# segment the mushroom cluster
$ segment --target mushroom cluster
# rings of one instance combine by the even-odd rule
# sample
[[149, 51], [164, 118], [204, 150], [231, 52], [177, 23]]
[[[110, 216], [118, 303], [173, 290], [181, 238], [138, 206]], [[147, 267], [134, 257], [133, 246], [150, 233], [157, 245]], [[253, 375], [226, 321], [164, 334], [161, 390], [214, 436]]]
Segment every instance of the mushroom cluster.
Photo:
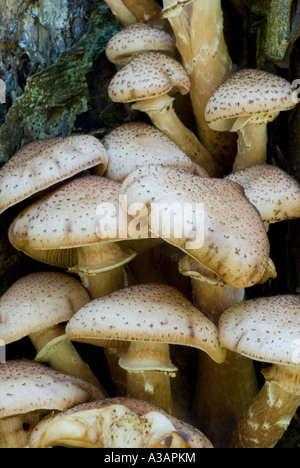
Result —
[[[124, 28], [109, 40], [106, 50], [107, 59], [117, 67], [107, 89], [109, 99], [133, 107], [133, 121], [122, 123], [100, 138], [82, 134], [38, 140], [22, 146], [0, 170], [0, 212], [20, 209], [10, 222], [7, 237], [14, 250], [35, 262], [37, 271], [21, 276], [0, 298], [0, 345], [6, 345], [8, 360], [0, 363], [0, 447], [18, 448], [71, 447], [94, 448], [272, 448], [279, 442], [300, 404], [300, 298], [297, 293], [253, 298], [256, 288], [277, 277], [277, 265], [273, 262], [269, 230], [271, 224], [300, 218], [300, 185], [289, 173], [268, 161], [268, 125], [283, 111], [291, 111], [296, 105], [291, 84], [284, 79], [261, 70], [234, 70], [223, 33], [223, 14], [220, 0], [163, 0], [163, 8], [154, 0], [104, 0]], [[190, 97], [195, 125], [193, 130], [182, 120], [180, 109]], [[32, 351], [31, 357], [22, 353], [23, 340]], [[16, 342], [18, 356], [10, 357], [9, 351]], [[261, 385], [260, 370], [266, 381]]]

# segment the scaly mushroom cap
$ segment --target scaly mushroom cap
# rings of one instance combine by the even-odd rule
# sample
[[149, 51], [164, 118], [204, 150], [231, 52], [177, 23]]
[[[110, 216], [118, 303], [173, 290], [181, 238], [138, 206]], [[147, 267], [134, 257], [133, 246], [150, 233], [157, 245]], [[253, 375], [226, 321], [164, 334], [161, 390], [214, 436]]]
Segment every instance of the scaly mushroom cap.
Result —
[[245, 194], [250, 201], [258, 210], [265, 223], [273, 223], [289, 219], [295, 219], [300, 217], [300, 186], [297, 181], [283, 170], [275, 166], [266, 164], [262, 165], [252, 166], [228, 175], [225, 179], [238, 183], [244, 188]]
[[[12, 223], [9, 230], [9, 239], [12, 245], [17, 249], [36, 259], [52, 265], [68, 268], [77, 264], [78, 259], [77, 248], [81, 246], [94, 245], [101, 242], [119, 240], [119, 206], [120, 184], [106, 178], [98, 176], [83, 176], [65, 184], [60, 188], [24, 210]], [[131, 257], [136, 255], [132, 252], [124, 253], [124, 257]], [[120, 258], [120, 262], [124, 260]]]
[[216, 362], [224, 362], [227, 353], [219, 346], [218, 337], [218, 331], [214, 324], [208, 319], [185, 298], [182, 294], [172, 287], [163, 285], [151, 284], [145, 284], [129, 287], [93, 301], [89, 303], [76, 313], [68, 323], [66, 327], [66, 335], [70, 340], [96, 343], [97, 340], [119, 341], [123, 342], [136, 341], [176, 344], [194, 347], [202, 350], [211, 356]]
[[108, 87], [108, 94], [111, 100], [115, 102], [132, 102], [159, 97], [178, 89], [181, 94], [188, 94], [190, 87], [190, 81], [186, 72], [180, 63], [171, 57], [157, 52], [149, 52], [137, 55], [113, 77]]
[[131, 122], [120, 126], [105, 135], [102, 141], [108, 155], [108, 164], [105, 176], [112, 180], [119, 182], [123, 182], [126, 177], [138, 167], [149, 164], [172, 165], [183, 168], [200, 176], [208, 177], [207, 171], [200, 166], [192, 162], [190, 158], [174, 143], [163, 133], [151, 125], [141, 122]]
[[288, 81], [280, 77], [261, 70], [246, 69], [238, 72], [233, 75], [218, 88], [208, 102], [206, 109], [206, 118], [207, 122], [212, 129], [219, 131], [236, 131], [243, 127], [247, 123], [257, 124], [270, 122], [276, 118], [279, 112], [290, 110], [296, 106], [293, 96], [294, 89]]
[[0, 364], [0, 392], [1, 396], [0, 411], [0, 418], [6, 418], [11, 416], [18, 415], [41, 410], [57, 410], [62, 411], [81, 403], [105, 398], [103, 391], [81, 379], [64, 374], [38, 362], [24, 359], [21, 360], [12, 360]]
[[[270, 249], [269, 241], [264, 224], [257, 210], [247, 199], [241, 186], [231, 181], [211, 178], [204, 178], [196, 176], [180, 168], [148, 166], [138, 169], [125, 179], [122, 185], [122, 193], [127, 195], [128, 206], [135, 202], [144, 203], [150, 211], [150, 231], [189, 254], [216, 274], [227, 284], [236, 288], [251, 287], [261, 279], [266, 270], [269, 261]], [[174, 216], [174, 226], [169, 222], [170, 213], [173, 208], [178, 215]], [[160, 208], [162, 217], [166, 212], [168, 219], [164, 217], [161, 223], [156, 213]], [[192, 240], [195, 245], [189, 245]]]
[[110, 39], [106, 47], [106, 55], [109, 61], [116, 64], [121, 65], [128, 63], [132, 57], [140, 53], [152, 51], [161, 52], [173, 56], [175, 53], [176, 47], [174, 38], [168, 33], [162, 29], [159, 29], [143, 23], [136, 23], [121, 30]]
[[222, 315], [219, 322], [219, 326], [220, 340], [223, 346], [230, 350], [256, 360], [275, 364], [279, 364], [287, 366], [300, 366], [299, 356], [300, 336], [300, 296], [292, 295], [280, 295], [278, 296], [268, 297], [245, 301], [229, 308]]
[[49, 187], [75, 175], [80, 172], [92, 167], [98, 165], [98, 173], [104, 173], [106, 169], [108, 160], [106, 152], [101, 142], [95, 137], [88, 135], [73, 135], [66, 137], [60, 137], [38, 140], [26, 145], [16, 152], [6, 164], [0, 169], [0, 213], [17, 203]]
[[45, 417], [33, 430], [30, 440], [30, 448], [41, 448], [60, 445], [70, 447], [103, 448], [213, 448], [211, 442], [196, 428], [175, 418], [159, 408], [147, 402], [131, 398], [120, 398], [116, 397], [95, 402], [78, 405], [62, 413]]
[[89, 294], [78, 280], [64, 273], [52, 272], [42, 272], [28, 275], [15, 282], [5, 293], [0, 299], [0, 337], [7, 344], [18, 340], [30, 334], [51, 326], [67, 321], [84, 305], [90, 301]]

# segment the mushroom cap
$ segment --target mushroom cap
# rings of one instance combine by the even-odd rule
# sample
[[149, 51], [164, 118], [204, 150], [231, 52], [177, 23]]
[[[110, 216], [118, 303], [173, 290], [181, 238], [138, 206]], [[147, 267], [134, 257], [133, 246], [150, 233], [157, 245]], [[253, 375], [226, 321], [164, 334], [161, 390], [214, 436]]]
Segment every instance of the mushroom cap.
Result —
[[41, 448], [49, 446], [62, 445], [70, 447], [110, 448], [114, 447], [127, 448], [214, 448], [204, 434], [194, 427], [172, 416], [160, 408], [145, 401], [132, 398], [116, 397], [90, 403], [83, 403], [56, 415], [49, 415], [36, 425], [32, 432], [29, 444], [30, 448]]
[[0, 170], [0, 213], [19, 202], [60, 182], [96, 165], [98, 166], [98, 172], [103, 174], [106, 170], [108, 159], [105, 149], [102, 144], [96, 137], [89, 135], [72, 135], [67, 137], [60, 137], [38, 140], [26, 145], [16, 152]]
[[1, 396], [0, 411], [0, 418], [4, 418], [25, 413], [42, 410], [56, 410], [63, 411], [80, 403], [101, 399], [106, 397], [100, 389], [81, 379], [63, 373], [55, 370], [41, 363], [24, 359], [8, 361], [0, 364], [0, 392]]
[[122, 29], [109, 40], [106, 47], [106, 56], [110, 62], [120, 65], [126, 64], [131, 58], [137, 54], [148, 51], [158, 51], [170, 55], [174, 55], [176, 49], [175, 40], [173, 36], [162, 29], [156, 28], [145, 23], [138, 22]]
[[300, 217], [300, 185], [295, 179], [280, 168], [272, 165], [264, 164], [249, 167], [231, 174], [226, 177], [226, 179], [238, 183], [244, 188], [245, 194], [250, 201], [258, 210], [264, 222], [273, 223], [289, 219], [295, 219]]
[[250, 300], [235, 305], [226, 310], [222, 315], [219, 322], [220, 341], [223, 346], [230, 350], [258, 361], [295, 367], [300, 365], [299, 355], [300, 339], [300, 296], [292, 295], [281, 295]]
[[8, 344], [38, 331], [57, 324], [68, 321], [81, 307], [90, 301], [90, 297], [87, 291], [77, 279], [63, 273], [55, 272], [42, 272], [27, 275], [15, 282], [4, 294], [0, 299], [0, 337]]
[[108, 164], [105, 176], [112, 180], [119, 182], [123, 182], [126, 177], [138, 167], [149, 164], [172, 165], [179, 167], [183, 167], [190, 172], [194, 172], [204, 177], [209, 177], [206, 170], [192, 161], [178, 146], [163, 133], [153, 126], [149, 124], [141, 122], [130, 122], [120, 126], [105, 135], [102, 141], [108, 155]]
[[[119, 206], [120, 184], [104, 177], [94, 175], [80, 177], [68, 182], [56, 190], [30, 206], [20, 213], [10, 226], [9, 233], [9, 240], [15, 248], [24, 252], [29, 256], [54, 266], [66, 268], [77, 265], [78, 259], [77, 247], [89, 246], [107, 242], [112, 242], [120, 240], [119, 233]], [[132, 258], [133, 252], [124, 252], [124, 258]]]
[[112, 79], [108, 87], [108, 94], [110, 99], [115, 102], [122, 102], [126, 103], [160, 97], [168, 93], [178, 91], [182, 94], [187, 94], [190, 89], [190, 80], [183, 66], [175, 59], [159, 52], [146, 52], [136, 56], [118, 72]]
[[[181, 168], [170, 167], [158, 167], [153, 165], [140, 168], [127, 177], [122, 184], [122, 193], [127, 196], [128, 207], [135, 202], [143, 202], [150, 211], [150, 231], [187, 253], [196, 260], [203, 264], [222, 279], [227, 284], [237, 288], [250, 287], [259, 282], [267, 269], [270, 253], [270, 244], [263, 221], [257, 210], [247, 199], [241, 186], [236, 183], [222, 179], [198, 177]], [[179, 215], [174, 217], [173, 227], [169, 219], [173, 209]], [[158, 218], [159, 211], [163, 215], [162, 220]]]
[[102, 298], [96, 299], [80, 309], [66, 325], [66, 335], [70, 340], [96, 343], [96, 340], [108, 340], [108, 346], [110, 341], [118, 341], [122, 342], [135, 341], [176, 344], [194, 347], [202, 350], [211, 356], [216, 362], [224, 362], [227, 353], [219, 346], [218, 331], [214, 324], [208, 319], [188, 300], [178, 291], [172, 287], [158, 284], [143, 284], [125, 288]]
[[245, 69], [235, 73], [218, 88], [208, 101], [205, 114], [208, 125], [213, 129], [219, 131], [236, 131], [247, 123], [266, 123], [272, 121], [277, 116], [279, 112], [290, 110], [296, 106], [295, 99], [293, 99], [294, 88], [288, 81], [276, 75], [264, 71], [251, 69]]

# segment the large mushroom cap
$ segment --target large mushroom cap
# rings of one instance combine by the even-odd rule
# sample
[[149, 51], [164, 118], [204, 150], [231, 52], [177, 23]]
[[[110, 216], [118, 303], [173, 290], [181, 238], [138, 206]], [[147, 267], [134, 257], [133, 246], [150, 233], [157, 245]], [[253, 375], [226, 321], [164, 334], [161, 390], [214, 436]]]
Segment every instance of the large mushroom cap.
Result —
[[7, 344], [18, 340], [30, 334], [43, 329], [69, 320], [77, 310], [90, 301], [89, 294], [78, 280], [66, 274], [57, 272], [42, 272], [28, 275], [20, 279], [13, 284], [0, 299], [0, 338]]
[[0, 405], [0, 418], [6, 418], [12, 416], [40, 410], [58, 410], [62, 411], [77, 404], [104, 398], [105, 396], [101, 390], [81, 379], [64, 374], [38, 362], [23, 359], [25, 360], [12, 360], [0, 364], [0, 392], [1, 396]]
[[159, 97], [178, 89], [181, 94], [188, 94], [190, 87], [190, 81], [186, 72], [180, 63], [171, 57], [157, 52], [146, 52], [136, 56], [113, 77], [108, 88], [108, 95], [112, 101], [126, 103]]
[[225, 178], [240, 184], [244, 189], [247, 197], [258, 210], [265, 223], [273, 223], [289, 219], [295, 219], [300, 217], [300, 185], [295, 179], [280, 168], [272, 165], [264, 164], [249, 167], [231, 174]]
[[143, 52], [158, 51], [170, 55], [174, 55], [176, 47], [174, 37], [162, 29], [155, 28], [145, 23], [138, 22], [123, 29], [113, 36], [108, 42], [106, 49], [106, 56], [110, 62], [120, 65], [124, 65], [135, 55]]
[[219, 326], [220, 340], [223, 346], [230, 350], [259, 361], [290, 366], [299, 366], [300, 362], [299, 357], [300, 335], [300, 297], [295, 295], [282, 295], [270, 297], [261, 298], [245, 301], [231, 307], [224, 312], [219, 321]]
[[220, 86], [209, 100], [206, 109], [206, 120], [210, 127], [218, 131], [236, 131], [246, 123], [259, 123], [271, 121], [282, 111], [286, 111], [294, 108], [296, 104], [293, 98], [294, 89], [288, 81], [280, 77], [261, 70], [247, 69], [237, 72], [233, 75]]
[[[34, 204], [27, 208], [14, 220], [9, 230], [9, 239], [12, 245], [19, 250], [24, 251], [27, 255], [51, 265], [68, 268], [76, 265], [78, 260], [77, 247], [95, 245], [100, 243], [119, 240], [119, 206], [120, 184], [101, 176], [84, 176], [72, 180]], [[136, 255], [130, 248], [120, 259], [120, 263]], [[114, 266], [117, 262], [114, 257]]]
[[30, 442], [30, 448], [40, 448], [59, 445], [70, 447], [107, 448], [179, 448], [213, 448], [211, 442], [196, 428], [175, 418], [156, 406], [144, 401], [132, 398], [116, 397], [90, 403], [86, 403], [78, 405], [57, 415], [46, 417], [35, 427], [31, 435]]
[[[186, 252], [220, 277], [225, 283], [237, 288], [250, 287], [260, 281], [267, 268], [269, 260], [270, 247], [268, 237], [262, 219], [257, 210], [247, 199], [241, 186], [231, 181], [211, 178], [198, 177], [181, 168], [148, 166], [138, 169], [125, 179], [122, 185], [122, 193], [127, 195], [128, 206], [136, 202], [144, 203], [148, 208], [151, 215], [149, 220], [150, 231]], [[179, 215], [174, 216], [173, 226], [169, 218], [173, 211]], [[159, 211], [168, 218], [163, 218], [161, 223], [158, 215]]]
[[26, 145], [19, 150], [12, 157], [0, 170], [0, 213], [17, 203], [64, 180], [73, 176], [82, 171], [97, 165], [99, 173], [104, 173], [106, 169], [108, 160], [105, 149], [100, 141], [95, 137], [88, 135], [72, 135], [67, 137], [60, 137], [38, 140]]
[[96, 299], [89, 303], [76, 313], [68, 323], [66, 329], [66, 334], [70, 340], [96, 343], [97, 340], [121, 341], [138, 341], [175, 344], [195, 347], [206, 352], [216, 361], [223, 363], [227, 353], [219, 346], [218, 337], [218, 331], [214, 324], [208, 319], [185, 298], [182, 294], [172, 287], [163, 285], [151, 284], [144, 284], [125, 288], [102, 298]]
[[108, 155], [108, 164], [105, 176], [120, 183], [133, 171], [138, 167], [149, 164], [172, 165], [179, 167], [183, 167], [191, 172], [195, 172], [204, 177], [208, 177], [207, 172], [203, 168], [192, 162], [190, 158], [174, 143], [163, 133], [151, 125], [141, 122], [131, 122], [120, 126], [105, 135], [102, 141]]

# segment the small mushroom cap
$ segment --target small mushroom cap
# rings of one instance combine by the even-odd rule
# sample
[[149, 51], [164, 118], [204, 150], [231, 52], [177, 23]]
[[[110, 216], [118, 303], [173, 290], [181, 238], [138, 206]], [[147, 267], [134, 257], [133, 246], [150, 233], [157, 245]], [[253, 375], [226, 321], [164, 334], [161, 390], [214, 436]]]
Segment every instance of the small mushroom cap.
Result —
[[68, 323], [66, 327], [66, 335], [70, 340], [96, 343], [96, 339], [103, 340], [114, 341], [139, 341], [185, 345], [198, 348], [210, 355], [216, 362], [224, 362], [227, 353], [219, 346], [218, 337], [218, 331], [214, 324], [208, 319], [188, 300], [177, 290], [169, 286], [153, 284], [144, 284], [125, 288], [102, 298], [96, 299], [85, 306], [76, 313]]
[[[64, 184], [63, 186], [27, 208], [14, 220], [9, 229], [9, 239], [12, 245], [17, 249], [36, 259], [49, 264], [65, 268], [77, 265], [78, 258], [77, 251], [78, 247], [95, 245], [101, 243], [119, 241], [119, 206], [120, 184], [101, 176], [82, 176]], [[124, 252], [124, 258], [135, 256], [132, 250], [128, 254]]]
[[108, 42], [106, 49], [106, 55], [109, 61], [116, 64], [121, 65], [128, 63], [132, 57], [139, 53], [153, 51], [161, 52], [173, 56], [175, 53], [176, 47], [174, 37], [162, 29], [155, 28], [145, 23], [138, 22], [123, 29], [113, 36]]
[[[236, 183], [222, 179], [198, 177], [181, 168], [170, 167], [158, 167], [153, 165], [137, 169], [125, 179], [122, 185], [122, 193], [127, 196], [128, 206], [135, 202], [145, 203], [151, 214], [149, 221], [150, 231], [187, 253], [196, 260], [203, 264], [222, 279], [227, 284], [237, 288], [250, 287], [259, 282], [267, 269], [270, 253], [270, 244], [263, 221], [257, 210], [247, 199], [241, 186]], [[179, 215], [174, 216], [173, 226], [169, 219], [172, 210]], [[156, 213], [160, 211], [165, 216], [161, 222]]]
[[208, 125], [213, 129], [219, 131], [236, 131], [247, 123], [266, 123], [272, 121], [277, 116], [279, 112], [290, 110], [296, 106], [295, 99], [293, 99], [294, 88], [288, 81], [276, 75], [260, 70], [247, 69], [239, 71], [234, 74], [220, 86], [209, 100], [207, 105], [205, 114]]
[[119, 182], [123, 182], [126, 177], [138, 167], [149, 164], [172, 165], [179, 167], [183, 167], [190, 172], [194, 172], [204, 177], [208, 177], [207, 171], [200, 166], [192, 162], [190, 158], [174, 143], [164, 134], [153, 126], [142, 122], [131, 122], [120, 126], [110, 132], [103, 138], [102, 142], [108, 154], [108, 164], [105, 176], [112, 180]]
[[32, 431], [29, 444], [30, 448], [43, 448], [49, 446], [61, 445], [69, 447], [104, 448], [187, 448], [213, 448], [213, 446], [203, 433], [196, 428], [172, 416], [160, 408], [145, 401], [132, 398], [120, 397], [115, 397], [89, 403], [80, 404], [59, 414], [46, 416]]
[[225, 179], [238, 183], [244, 188], [245, 194], [250, 201], [258, 210], [265, 223], [273, 223], [289, 219], [295, 219], [300, 217], [300, 185], [295, 179], [280, 168], [272, 165], [265, 164], [265, 165], [252, 166], [228, 175]]
[[78, 280], [66, 274], [57, 272], [43, 272], [39, 273], [33, 273], [22, 278], [15, 282], [4, 294], [0, 299], [0, 337], [8, 344], [45, 328], [67, 321], [84, 305], [90, 301], [89, 294]]
[[60, 137], [38, 140], [26, 145], [16, 152], [11, 158], [0, 170], [0, 213], [19, 202], [31, 196], [98, 164], [98, 172], [103, 174], [106, 170], [108, 159], [105, 149], [100, 141], [96, 138], [90, 135], [72, 135], [67, 137]]
[[108, 87], [108, 94], [111, 100], [115, 102], [131, 102], [160, 97], [177, 89], [181, 94], [187, 94], [190, 89], [190, 80], [183, 66], [175, 59], [164, 54], [156, 52], [148, 52], [140, 54], [135, 57], [118, 72], [112, 79]]
[[229, 308], [222, 315], [219, 322], [220, 341], [223, 346], [230, 350], [258, 361], [289, 366], [300, 366], [299, 356], [300, 336], [300, 296], [292, 295], [280, 295], [275, 296], [245, 301]]
[[33, 361], [23, 359], [21, 360], [12, 360], [0, 364], [0, 392], [1, 396], [0, 411], [0, 418], [4, 418], [30, 412], [44, 410], [44, 411], [55, 410], [63, 411], [71, 407], [81, 403], [106, 398], [100, 389], [81, 379], [63, 373], [55, 370], [43, 364]]

